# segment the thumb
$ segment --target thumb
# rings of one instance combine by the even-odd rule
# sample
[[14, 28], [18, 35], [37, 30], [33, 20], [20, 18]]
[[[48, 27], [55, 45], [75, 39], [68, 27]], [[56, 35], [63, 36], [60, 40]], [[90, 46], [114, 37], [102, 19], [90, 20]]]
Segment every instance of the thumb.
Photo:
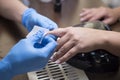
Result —
[[50, 56], [51, 56], [55, 49], [57, 45], [57, 42], [52, 38], [48, 36], [44, 36], [46, 37], [44, 38], [42, 44], [44, 44], [44, 46], [41, 50], [40, 48], [40, 51], [47, 52], [43, 55]]
[[102, 21], [103, 23], [108, 24], [112, 24], [112, 23], [111, 19], [106, 19]]

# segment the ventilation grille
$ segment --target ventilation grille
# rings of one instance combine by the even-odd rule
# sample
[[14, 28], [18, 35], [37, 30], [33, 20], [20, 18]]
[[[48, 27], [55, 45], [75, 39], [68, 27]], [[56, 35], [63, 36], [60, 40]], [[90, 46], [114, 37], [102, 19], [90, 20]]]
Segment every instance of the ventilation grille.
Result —
[[67, 64], [68, 63], [57, 64], [53, 62], [51, 62], [49, 61], [46, 67], [43, 69], [39, 71], [29, 72], [28, 74], [29, 80], [88, 80], [88, 79], [85, 73], [84, 72], [84, 71], [77, 69]]

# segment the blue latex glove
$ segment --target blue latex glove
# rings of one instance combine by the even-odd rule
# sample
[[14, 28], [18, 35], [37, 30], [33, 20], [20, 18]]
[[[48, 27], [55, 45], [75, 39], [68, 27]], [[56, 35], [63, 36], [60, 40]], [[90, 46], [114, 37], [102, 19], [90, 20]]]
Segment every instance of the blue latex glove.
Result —
[[22, 19], [22, 24], [26, 27], [28, 31], [31, 31], [34, 26], [34, 25], [41, 26], [41, 27], [46, 28], [50, 30], [56, 29], [58, 27], [56, 23], [46, 17], [41, 15], [34, 10], [35, 9], [29, 8], [26, 10], [25, 11], [23, 14]]
[[[42, 43], [40, 44], [38, 45], [38, 44], [39, 40], [40, 42], [41, 37], [43, 34], [43, 32], [39, 31], [39, 32], [32, 36], [26, 39], [23, 39], [16, 44], [11, 50], [6, 57], [1, 60], [0, 63], [0, 80], [9, 80], [14, 76], [18, 74], [26, 73], [27, 72], [32, 71], [45, 67], [45, 66], [47, 63], [49, 59], [52, 55], [57, 44], [55, 40], [52, 38], [48, 36], [45, 36], [43, 39]], [[36, 43], [38, 46], [36, 48]]]

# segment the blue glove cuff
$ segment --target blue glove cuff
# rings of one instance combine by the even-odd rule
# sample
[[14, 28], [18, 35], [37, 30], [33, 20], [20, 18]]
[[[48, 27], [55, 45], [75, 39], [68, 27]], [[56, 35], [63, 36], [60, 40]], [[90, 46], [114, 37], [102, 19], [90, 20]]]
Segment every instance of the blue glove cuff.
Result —
[[12, 78], [13, 77], [9, 67], [10, 67], [8, 63], [3, 61], [0, 61], [0, 79], [5, 80], [11, 80]]
[[28, 17], [34, 13], [36, 13], [36, 10], [32, 8], [27, 8], [29, 9], [25, 10], [22, 16], [22, 23], [26, 28], [27, 24], [26, 26], [27, 22], [26, 24], [27, 20], [27, 19], [30, 19]]

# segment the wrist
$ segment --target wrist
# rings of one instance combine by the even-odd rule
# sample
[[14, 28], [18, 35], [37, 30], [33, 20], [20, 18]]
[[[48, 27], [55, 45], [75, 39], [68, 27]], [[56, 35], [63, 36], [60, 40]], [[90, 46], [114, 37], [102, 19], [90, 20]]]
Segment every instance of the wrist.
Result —
[[20, 10], [18, 11], [20, 11], [18, 16], [17, 14], [16, 16], [16, 20], [21, 23], [23, 22], [21, 22], [22, 20], [22, 16], [24, 12], [25, 11], [29, 8], [27, 7], [25, 7]]
[[110, 51], [110, 47], [112, 50], [112, 45], [114, 42], [115, 37], [114, 39], [115, 35], [115, 32], [111, 31], [104, 31], [102, 37], [101, 42], [102, 40], [101, 48], [99, 49], [103, 49], [107, 51]]
[[120, 7], [116, 8], [113, 9], [113, 10], [117, 18], [118, 21], [120, 18]]
[[9, 65], [8, 63], [1, 60], [0, 63], [0, 80], [2, 79], [3, 80], [11, 80], [12, 79], [12, 75], [10, 74], [12, 74], [10, 70]]
[[119, 36], [120, 36], [119, 32], [109, 31], [108, 30], [106, 34], [105, 32], [106, 36], [105, 34], [106, 38], [105, 36], [105, 42], [103, 46], [103, 49], [107, 51], [108, 51], [114, 55], [119, 56], [120, 56], [119, 52], [120, 54], [120, 46], [119, 42], [120, 40]]
[[[98, 42], [98, 47], [96, 48], [101, 49], [107, 50], [106, 49], [107, 46], [108, 48], [109, 38], [108, 33], [107, 32], [109, 31], [103, 31], [101, 32], [100, 30], [99, 40], [98, 38], [97, 44]], [[107, 35], [106, 36], [106, 34], [107, 34]]]
[[21, 21], [24, 26], [26, 27], [28, 23], [28, 21], [30, 18], [28, 17], [31, 17], [33, 13], [37, 13], [35, 12], [37, 11], [32, 8], [29, 8], [27, 9], [23, 12]]

